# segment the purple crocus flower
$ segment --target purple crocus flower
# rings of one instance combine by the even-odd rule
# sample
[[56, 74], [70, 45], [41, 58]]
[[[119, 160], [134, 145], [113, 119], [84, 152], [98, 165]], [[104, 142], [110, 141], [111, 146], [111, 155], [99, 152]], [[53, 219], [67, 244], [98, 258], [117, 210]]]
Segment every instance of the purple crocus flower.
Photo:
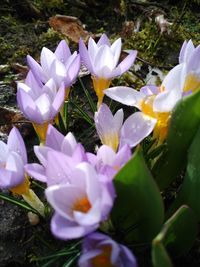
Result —
[[103, 174], [110, 178], [110, 180], [112, 180], [117, 172], [120, 170], [131, 157], [131, 150], [129, 146], [125, 145], [118, 150], [118, 152], [114, 152], [113, 149], [108, 146], [104, 145], [102, 145], [98, 150], [96, 155], [95, 155], [91, 153], [87, 153], [87, 157], [89, 162], [93, 165], [98, 173]]
[[135, 90], [131, 88], [122, 86], [110, 88], [105, 90], [105, 94], [111, 98], [124, 104], [131, 106], [137, 107], [140, 111], [135, 113], [128, 118], [125, 122], [121, 131], [121, 137], [126, 144], [127, 142], [130, 146], [134, 146], [135, 140], [142, 139], [150, 134], [154, 129], [154, 137], [158, 139], [158, 142], [163, 142], [166, 136], [169, 122], [172, 110], [176, 104], [182, 97], [182, 91], [185, 77], [184, 72], [184, 64], [179, 64], [170, 71], [163, 81], [160, 87], [152, 86], [147, 86], [143, 87], [140, 91]]
[[126, 247], [123, 245], [119, 244], [106, 235], [98, 233], [92, 233], [84, 238], [82, 246], [82, 254], [80, 258], [79, 259], [78, 266], [81, 267], [101, 267], [99, 266], [108, 267], [137, 267], [137, 263], [135, 258], [131, 251]]
[[120, 131], [122, 126], [124, 115], [123, 110], [121, 109], [116, 112], [114, 116], [109, 108], [106, 104], [101, 104], [101, 105], [98, 110], [95, 114], [94, 119], [97, 132], [101, 140], [102, 144], [109, 146], [115, 151], [117, 151], [119, 143]]
[[[115, 151], [123, 146], [127, 144], [131, 147], [134, 147], [140, 143], [145, 137], [149, 135], [155, 123], [155, 120], [141, 120], [141, 113], [135, 113], [126, 119], [123, 124], [123, 109], [118, 110], [114, 116], [109, 108], [106, 104], [102, 104], [99, 109], [95, 114], [95, 125], [99, 136], [101, 140], [102, 144], [109, 146]], [[130, 100], [124, 94], [124, 99]], [[142, 95], [142, 93], [137, 92], [137, 93]], [[127, 91], [126, 89], [123, 93]]]
[[180, 51], [179, 58], [179, 63], [185, 65], [185, 79], [183, 88], [183, 92], [186, 93], [191, 91], [193, 92], [199, 89], [200, 89], [200, 46], [199, 44], [196, 48], [193, 44], [192, 40], [187, 41], [184, 42]]
[[[46, 189], [46, 196], [48, 201], [55, 210], [55, 213], [51, 222], [51, 229], [53, 234], [57, 237], [65, 240], [83, 237], [87, 234], [92, 232], [98, 228], [101, 221], [106, 219], [113, 205], [114, 193], [113, 185], [108, 181], [100, 176], [90, 164], [86, 163], [81, 163], [73, 170], [68, 178], [68, 183], [51, 186]], [[67, 166], [61, 163], [63, 158], [61, 158], [57, 165], [60, 165], [60, 176], [67, 170]], [[57, 170], [55, 172], [54, 166], [50, 165], [49, 167], [53, 175]]]
[[36, 79], [41, 81], [43, 84], [47, 83], [49, 79], [53, 78], [55, 82], [57, 87], [60, 87], [62, 82], [64, 82], [65, 88], [69, 88], [76, 79], [80, 69], [80, 56], [75, 52], [71, 54], [70, 50], [65, 40], [62, 40], [58, 45], [54, 53], [50, 50], [44, 47], [41, 52], [40, 61], [41, 65], [38, 64], [32, 57], [28, 55], [27, 58], [28, 65]]
[[33, 124], [36, 131], [42, 140], [44, 142], [48, 124], [53, 121], [53, 120], [58, 113], [62, 106], [64, 102], [65, 96], [65, 87], [63, 82], [59, 89], [58, 89], [53, 79], [48, 80], [48, 81], [44, 86], [40, 81], [36, 80], [31, 71], [30, 70], [24, 83], [18, 83], [17, 97], [17, 101], [20, 109], [23, 113], [25, 117], [29, 119]]
[[111, 46], [109, 39], [104, 33], [97, 43], [90, 37], [88, 44], [88, 50], [86, 47], [82, 39], [80, 39], [79, 46], [79, 50], [83, 64], [87, 67], [90, 72], [92, 76], [93, 83], [94, 89], [98, 98], [98, 108], [103, 100], [104, 95], [103, 90], [109, 87], [111, 80], [116, 77], [121, 75], [129, 69], [132, 65], [137, 55], [137, 51], [131, 51], [129, 55], [120, 63], [118, 64], [119, 59], [121, 52], [121, 38], [117, 39]]
[[25, 186], [25, 177], [24, 166], [27, 162], [27, 155], [25, 145], [20, 133], [19, 132], [17, 128], [13, 127], [9, 134], [7, 144], [3, 143], [5, 142], [0, 141], [0, 188], [3, 189], [11, 189], [20, 185], [24, 184], [24, 188], [20, 188], [26, 191], [27, 189]]
[[[57, 175], [51, 179], [48, 175], [48, 171], [47, 169], [49, 165], [48, 160], [53, 161], [55, 169], [58, 169], [57, 164], [58, 157], [62, 157], [62, 161], [68, 166], [68, 173], [78, 164], [82, 162], [87, 161], [87, 157], [84, 150], [82, 144], [78, 143], [72, 133], [70, 132], [65, 136], [60, 133], [56, 128], [49, 124], [45, 143], [43, 146], [34, 146], [34, 151], [41, 164], [35, 163], [25, 165], [25, 168], [28, 174], [39, 181], [46, 182], [48, 186], [54, 184], [58, 184], [63, 181], [61, 177]], [[49, 158], [47, 153], [51, 151], [58, 152], [60, 153], [52, 153]], [[52, 159], [54, 156], [54, 160]]]

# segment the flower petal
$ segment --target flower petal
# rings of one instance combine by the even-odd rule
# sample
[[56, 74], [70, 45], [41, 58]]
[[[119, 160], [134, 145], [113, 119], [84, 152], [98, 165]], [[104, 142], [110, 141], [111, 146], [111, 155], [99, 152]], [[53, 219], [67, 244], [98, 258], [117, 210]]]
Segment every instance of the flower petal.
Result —
[[120, 147], [121, 147], [126, 144], [127, 144], [131, 147], [133, 147], [140, 143], [140, 142], [152, 132], [157, 121], [156, 119], [153, 119], [148, 116], [145, 115], [141, 112], [137, 112], [127, 118], [122, 127], [121, 130]]
[[24, 164], [28, 163], [27, 162], [27, 154], [25, 145], [22, 137], [19, 131], [16, 127], [13, 127], [9, 134], [9, 135], [8, 139], [7, 144], [10, 150], [16, 152], [23, 160]]
[[145, 95], [142, 93], [129, 87], [117, 86], [119, 87], [114, 87], [104, 90], [105, 95], [106, 95], [112, 99], [117, 101], [123, 104], [130, 106], [134, 106], [139, 108], [140, 106], [141, 101], [145, 98]]
[[65, 40], [61, 40], [63, 41], [60, 41], [54, 53], [56, 55], [57, 59], [63, 63], [66, 62], [71, 55], [70, 49], [69, 48]]
[[115, 70], [113, 70], [112, 75], [113, 78], [123, 74], [125, 72], [130, 69], [130, 68], [133, 64], [137, 55], [137, 51], [136, 50], [132, 50], [134, 51], [131, 51], [129, 55], [119, 64]]

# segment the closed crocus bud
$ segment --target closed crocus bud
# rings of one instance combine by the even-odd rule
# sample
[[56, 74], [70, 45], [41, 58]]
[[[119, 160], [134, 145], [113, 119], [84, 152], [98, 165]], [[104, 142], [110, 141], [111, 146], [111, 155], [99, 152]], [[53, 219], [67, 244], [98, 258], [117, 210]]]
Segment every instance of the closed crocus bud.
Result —
[[[66, 183], [51, 186], [46, 189], [46, 196], [48, 201], [54, 209], [55, 213], [51, 222], [51, 229], [53, 234], [57, 237], [65, 240], [83, 237], [97, 229], [102, 221], [106, 220], [113, 205], [114, 197], [114, 189], [112, 183], [98, 175], [93, 167], [87, 163], [81, 163], [71, 172]], [[60, 173], [61, 176], [64, 173]], [[53, 165], [52, 170], [53, 172]]]
[[20, 109], [23, 113], [25, 117], [31, 121], [42, 143], [45, 141], [47, 128], [50, 122], [51, 123], [58, 113], [62, 106], [64, 102], [65, 98], [65, 87], [63, 82], [60, 87], [61, 88], [57, 88], [56, 84], [53, 79], [48, 80], [48, 81], [44, 86], [40, 81], [36, 80], [31, 71], [30, 70], [24, 83], [18, 83], [17, 90], [17, 101]]
[[61, 86], [62, 82], [64, 82], [65, 88], [69, 88], [77, 78], [80, 68], [80, 56], [75, 52], [71, 54], [70, 50], [65, 40], [61, 40], [54, 53], [49, 49], [44, 47], [41, 52], [40, 61], [39, 65], [31, 56], [27, 55], [27, 60], [29, 67], [36, 79], [43, 83], [47, 83], [49, 79], [53, 78], [58, 88]]
[[28, 177], [25, 172], [24, 166], [27, 162], [27, 154], [24, 142], [17, 128], [13, 127], [8, 137], [7, 145], [0, 140], [0, 189], [8, 189], [14, 194], [21, 195], [27, 203], [35, 209], [40, 213], [40, 215], [44, 216], [44, 205], [40, 200], [30, 188], [30, 183]]
[[123, 245], [119, 244], [106, 235], [98, 233], [92, 233], [84, 238], [82, 246], [82, 254], [80, 258], [79, 259], [78, 266], [81, 267], [133, 267], [137, 267], [137, 263], [135, 258], [131, 251]]
[[103, 91], [108, 88], [112, 79], [116, 77], [121, 75], [129, 69], [133, 64], [137, 54], [137, 51], [131, 51], [129, 55], [120, 63], [118, 64], [121, 51], [121, 38], [117, 39], [111, 46], [109, 39], [104, 33], [97, 43], [90, 37], [88, 44], [88, 48], [87, 49], [82, 39], [80, 39], [79, 46], [79, 50], [82, 62], [87, 67], [90, 72], [92, 76], [93, 83], [94, 89], [98, 98], [98, 109], [103, 100], [104, 94]]

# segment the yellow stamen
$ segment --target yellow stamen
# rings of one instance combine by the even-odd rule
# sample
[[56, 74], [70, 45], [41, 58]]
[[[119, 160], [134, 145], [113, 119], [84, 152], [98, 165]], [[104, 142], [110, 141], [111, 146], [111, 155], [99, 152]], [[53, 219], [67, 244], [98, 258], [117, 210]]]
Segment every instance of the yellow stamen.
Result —
[[93, 86], [95, 91], [98, 98], [97, 108], [99, 108], [103, 101], [104, 93], [103, 91], [108, 88], [109, 88], [111, 81], [111, 80], [103, 78], [99, 78], [94, 76], [92, 76]]
[[73, 210], [75, 211], [79, 211], [83, 213], [87, 213], [91, 207], [91, 205], [87, 197], [84, 197], [80, 199], [76, 201], [76, 202], [73, 206]]
[[200, 89], [200, 80], [198, 76], [197, 78], [197, 76], [193, 74], [189, 74], [189, 76], [188, 74], [185, 82], [183, 91], [186, 92], [190, 91], [190, 89], [193, 93], [194, 92], [199, 89]]
[[47, 130], [48, 128], [48, 124], [49, 126], [50, 122], [46, 122], [42, 124], [32, 123], [35, 130], [40, 140], [40, 143], [43, 144], [45, 143]]
[[25, 175], [25, 178], [23, 182], [17, 186], [10, 189], [10, 190], [13, 194], [22, 195], [28, 193], [30, 186], [30, 182], [27, 175], [26, 177]]
[[155, 97], [155, 95], [151, 96], [149, 96], [145, 98], [141, 104], [141, 110], [144, 114], [153, 118], [157, 119], [157, 121], [156, 125], [154, 129], [154, 133], [153, 134], [154, 138], [158, 139], [158, 143], [162, 143], [166, 137], [168, 129], [168, 124], [171, 114], [170, 112], [155, 112], [153, 109], [153, 104]]
[[102, 249], [102, 253], [98, 255], [91, 260], [92, 266], [97, 267], [103, 267], [101, 266], [108, 267], [114, 267], [114, 266], [111, 262], [111, 246], [110, 246], [106, 245], [108, 246], [103, 246]]
[[105, 135], [101, 137], [101, 140], [102, 144], [106, 145], [110, 147], [116, 152], [119, 144], [119, 137], [117, 133], [115, 134], [105, 134]]

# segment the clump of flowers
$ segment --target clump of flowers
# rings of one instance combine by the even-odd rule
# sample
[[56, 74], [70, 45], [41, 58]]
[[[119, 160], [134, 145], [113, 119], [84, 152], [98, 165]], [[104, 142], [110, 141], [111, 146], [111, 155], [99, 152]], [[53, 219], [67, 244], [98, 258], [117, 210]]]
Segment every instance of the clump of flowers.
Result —
[[[26, 57], [30, 69], [24, 82], [19, 82], [17, 89], [17, 103], [25, 117], [31, 121], [41, 143], [34, 146], [34, 153], [39, 161], [28, 163], [25, 144], [17, 128], [13, 127], [8, 137], [7, 144], [0, 140], [0, 189], [22, 197], [39, 215], [45, 218], [44, 205], [31, 188], [31, 178], [45, 184], [44, 194], [47, 202], [54, 212], [50, 224], [51, 232], [56, 238], [66, 240], [80, 239], [82, 243], [81, 256], [76, 260], [79, 267], [137, 267], [138, 248], [152, 248], [152, 263], [154, 267], [162, 266], [171, 267], [170, 253], [174, 250], [181, 254], [190, 248], [198, 232], [197, 227], [200, 218], [198, 189], [200, 190], [199, 181], [199, 154], [197, 150], [200, 149], [199, 137], [200, 117], [200, 46], [194, 47], [192, 41], [185, 41], [180, 51], [179, 62], [166, 76], [159, 86], [146, 85], [138, 90], [123, 86], [109, 87], [113, 79], [131, 68], [138, 52], [132, 50], [129, 55], [119, 63], [122, 45], [120, 37], [112, 45], [104, 33], [97, 43], [90, 37], [87, 48], [82, 39], [79, 43], [79, 53], [72, 53], [64, 40], [59, 43], [54, 53], [46, 48], [42, 49], [39, 65], [31, 56]], [[60, 117], [64, 120], [63, 112], [70, 102], [69, 89], [75, 82], [79, 72], [81, 61], [91, 73], [94, 89], [96, 93], [98, 110], [91, 115], [79, 108], [99, 137], [98, 146], [93, 145], [93, 151], [88, 151], [81, 142], [77, 141], [76, 134], [65, 130], [66, 122], [60, 121]], [[180, 193], [165, 214], [164, 203], [165, 190], [178, 175], [182, 176], [186, 168], [186, 173]], [[122, 108], [113, 113], [112, 106], [104, 103], [104, 95], [123, 104], [133, 107], [131, 116], [126, 116]], [[94, 107], [93, 99], [89, 98], [91, 106]], [[184, 234], [188, 237], [182, 241]], [[193, 229], [191, 236], [189, 229]], [[188, 115], [188, 109], [192, 115]]]

